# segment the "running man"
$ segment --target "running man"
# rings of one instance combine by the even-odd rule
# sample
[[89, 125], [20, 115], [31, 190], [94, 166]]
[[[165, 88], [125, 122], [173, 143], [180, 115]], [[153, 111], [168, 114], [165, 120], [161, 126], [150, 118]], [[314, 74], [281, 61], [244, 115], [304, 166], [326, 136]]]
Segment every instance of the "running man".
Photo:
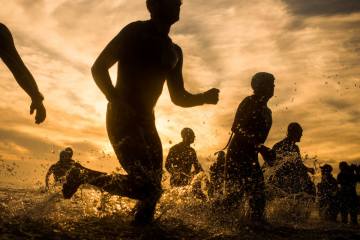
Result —
[[[86, 182], [102, 189], [110, 193], [128, 197], [138, 200], [135, 213], [135, 224], [146, 224], [152, 222], [156, 205], [161, 196], [162, 190], [161, 184], [163, 159], [162, 152], [162, 145], [155, 124], [154, 108], [166, 81], [172, 102], [180, 107], [191, 107], [206, 104], [216, 104], [218, 100], [219, 90], [214, 88], [200, 94], [191, 94], [185, 90], [182, 73], [183, 55], [181, 48], [168, 37], [172, 25], [179, 20], [181, 0], [147, 0], [146, 4], [151, 16], [150, 20], [133, 22], [123, 28], [120, 32], [105, 48], [95, 62], [92, 68], [92, 74], [97, 85], [109, 101], [107, 111], [107, 128], [108, 136], [121, 165], [128, 174], [124, 175], [107, 175], [93, 179], [87, 179], [82, 171], [74, 169], [69, 175], [67, 181], [63, 187], [64, 198], [70, 198], [81, 184]], [[118, 62], [118, 72], [116, 85], [112, 86], [109, 69]]]
[[259, 164], [258, 153], [265, 155], [270, 149], [263, 145], [266, 140], [272, 125], [272, 113], [267, 104], [274, 94], [274, 83], [275, 79], [272, 74], [264, 72], [259, 72], [252, 77], [251, 84], [254, 94], [245, 98], [240, 104], [237, 110], [231, 131], [235, 134], [230, 143], [226, 157], [226, 182], [225, 186], [226, 194], [225, 203], [226, 207], [237, 207], [245, 193], [249, 199], [250, 211], [251, 209], [250, 218], [251, 222], [256, 225], [262, 225], [266, 223], [264, 219], [265, 200], [265, 193], [264, 176]]

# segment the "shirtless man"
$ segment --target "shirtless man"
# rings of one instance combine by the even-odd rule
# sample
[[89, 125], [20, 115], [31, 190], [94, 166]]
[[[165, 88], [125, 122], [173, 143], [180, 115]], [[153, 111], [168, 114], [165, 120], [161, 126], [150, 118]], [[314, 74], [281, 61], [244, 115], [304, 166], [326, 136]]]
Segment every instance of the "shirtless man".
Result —
[[[195, 139], [195, 135], [192, 129], [188, 128], [183, 128], [181, 134], [183, 141], [177, 144], [170, 148], [168, 156], [165, 163], [165, 167], [170, 174], [170, 185], [173, 187], [179, 187], [188, 185], [191, 181], [193, 176], [197, 174], [203, 170], [199, 161], [197, 157], [196, 152], [191, 146]], [[191, 171], [193, 166], [195, 171], [191, 172]]]
[[300, 124], [296, 122], [291, 122], [288, 126], [287, 136], [282, 140], [274, 145], [272, 149], [276, 154], [276, 160], [274, 165], [278, 165], [280, 163], [284, 160], [288, 160], [282, 166], [276, 173], [271, 183], [288, 193], [294, 194], [300, 192], [305, 192], [311, 195], [315, 196], [316, 192], [315, 186], [310, 177], [307, 173], [315, 174], [315, 169], [305, 166], [302, 160], [299, 145], [298, 147], [297, 142], [300, 142], [303, 134], [303, 130]]
[[[156, 204], [162, 193], [161, 183], [163, 158], [162, 153], [162, 145], [155, 126], [154, 108], [157, 101], [162, 92], [163, 86], [166, 80], [172, 102], [180, 107], [191, 107], [206, 104], [217, 104], [219, 90], [214, 88], [201, 94], [191, 94], [185, 90], [182, 72], [183, 56], [181, 48], [173, 42], [169, 36], [170, 27], [179, 20], [181, 0], [147, 0], [146, 4], [151, 16], [151, 20], [133, 22], [123, 28], [120, 32], [105, 48], [95, 62], [92, 68], [94, 80], [109, 102], [107, 112], [107, 130], [109, 138], [120, 163], [128, 175], [104, 175], [95, 179], [85, 178], [82, 170], [73, 169], [69, 174], [66, 182], [63, 187], [64, 198], [70, 198], [81, 184], [86, 183], [96, 186], [110, 193], [129, 197], [138, 200], [135, 215], [135, 224], [146, 224], [152, 222]], [[112, 85], [108, 69], [118, 62], [118, 73], [116, 86]]]
[[272, 74], [264, 72], [259, 72], [252, 77], [251, 86], [254, 90], [254, 94], [245, 98], [240, 104], [236, 113], [232, 128], [234, 136], [231, 140], [225, 159], [226, 179], [225, 187], [227, 192], [225, 202], [226, 207], [237, 207], [245, 192], [249, 198], [250, 214], [251, 223], [258, 225], [262, 225], [266, 223], [264, 219], [264, 213], [266, 200], [265, 193], [264, 176], [259, 164], [258, 153], [265, 155], [264, 152], [268, 152], [268, 148], [264, 145], [272, 125], [272, 113], [267, 104], [269, 100], [273, 97], [275, 85], [274, 84], [275, 79]]
[[11, 71], [15, 78], [18, 83], [31, 98], [32, 102], [30, 106], [30, 114], [36, 112], [35, 117], [35, 123], [40, 124], [45, 120], [46, 116], [46, 112], [43, 102], [44, 98], [42, 94], [40, 93], [36, 83], [32, 75], [25, 65], [17, 51], [15, 47], [13, 39], [10, 31], [4, 24], [0, 23], [0, 57]]
[[73, 154], [73, 150], [69, 147], [68, 147], [60, 152], [59, 161], [52, 165], [50, 167], [45, 177], [45, 189], [48, 190], [49, 188], [49, 180], [51, 175], [53, 175], [55, 183], [62, 183], [63, 179], [66, 175], [67, 173], [76, 163], [72, 158]]

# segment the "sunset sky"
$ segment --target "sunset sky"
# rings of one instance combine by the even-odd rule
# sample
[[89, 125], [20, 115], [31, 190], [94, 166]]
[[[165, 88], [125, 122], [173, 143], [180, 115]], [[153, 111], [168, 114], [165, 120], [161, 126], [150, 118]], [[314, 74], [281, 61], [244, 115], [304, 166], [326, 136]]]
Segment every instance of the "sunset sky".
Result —
[[[275, 97], [268, 102], [273, 114], [273, 125], [266, 143], [270, 147], [285, 136], [287, 125], [295, 120], [304, 127], [303, 139], [299, 145], [303, 155], [317, 156], [322, 163], [329, 162], [336, 168], [339, 161], [344, 160], [360, 163], [360, 0], [311, 0], [306, 1], [292, 0], [183, 0], [180, 21], [171, 28], [170, 37], [183, 48], [185, 88], [196, 94], [215, 86], [220, 89], [220, 100], [217, 106], [205, 106], [183, 109], [172, 104], [166, 86], [156, 108], [157, 126], [162, 140], [165, 158], [171, 145], [180, 141], [180, 130], [184, 127], [192, 127], [197, 137], [193, 146], [206, 169], [215, 158], [211, 155], [225, 145], [228, 139], [236, 108], [243, 98], [251, 94], [250, 77], [258, 71], [272, 72], [276, 78]], [[94, 83], [90, 70], [92, 64], [105, 45], [129, 22], [150, 18], [143, 0], [0, 0], [0, 22], [5, 23], [12, 32], [18, 51], [35, 78], [44, 97], [48, 116], [44, 124], [35, 125], [33, 117], [28, 115], [30, 99], [17, 84], [5, 65], [0, 61], [0, 185], [10, 182], [31, 182], [43, 176], [47, 167], [58, 159], [59, 149], [71, 145], [75, 152], [74, 158], [89, 167], [110, 172], [119, 166], [106, 135], [105, 126], [106, 100]], [[115, 66], [111, 74], [115, 80]], [[16, 169], [9, 172], [8, 167]]]

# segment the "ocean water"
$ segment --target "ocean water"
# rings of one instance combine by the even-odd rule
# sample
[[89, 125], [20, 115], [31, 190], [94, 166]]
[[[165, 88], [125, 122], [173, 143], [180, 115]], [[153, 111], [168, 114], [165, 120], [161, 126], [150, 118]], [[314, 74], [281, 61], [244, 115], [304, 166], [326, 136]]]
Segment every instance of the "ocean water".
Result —
[[[157, 206], [154, 224], [144, 227], [137, 227], [132, 225], [133, 208], [136, 201], [123, 197], [113, 196], [86, 185], [81, 187], [77, 193], [69, 200], [63, 199], [60, 185], [53, 185], [49, 191], [44, 191], [43, 183], [39, 181], [39, 176], [34, 177], [33, 185], [25, 185], [21, 182], [29, 182], [29, 173], [21, 170], [16, 163], [0, 161], [0, 172], [4, 179], [19, 179], [16, 184], [0, 182], [0, 239], [164, 239], [326, 239], [360, 239], [360, 228], [356, 226], [325, 222], [319, 219], [315, 202], [305, 194], [280, 194], [276, 197], [269, 198], [266, 205], [266, 218], [270, 225], [263, 227], [253, 227], [247, 219], [249, 208], [245, 199], [240, 205], [238, 209], [230, 212], [220, 208], [216, 208], [206, 195], [204, 199], [200, 199], [195, 196], [191, 186], [170, 189], [166, 175], [163, 180], [164, 192]], [[202, 190], [206, 193], [206, 174], [199, 174], [194, 178], [193, 185], [197, 181], [201, 181]], [[267, 184], [267, 192], [275, 193], [279, 190]], [[266, 177], [276, 174], [273, 168], [269, 170]], [[42, 173], [46, 171], [48, 166], [43, 165]]]
[[130, 199], [106, 194], [87, 186], [82, 187], [71, 200], [64, 200], [61, 193], [61, 186], [55, 186], [46, 193], [42, 187], [24, 188], [4, 187], [0, 188], [0, 239], [118, 239], [360, 239], [360, 228], [347, 225], [324, 222], [319, 219], [317, 215], [315, 204], [307, 202], [294, 198], [275, 199], [267, 203], [266, 216], [271, 225], [257, 228], [248, 225], [246, 218], [248, 208], [246, 202], [236, 211], [226, 213], [212, 208], [211, 202], [194, 198], [190, 187], [171, 189], [165, 191], [157, 207], [155, 224], [144, 227], [136, 227], [131, 224], [134, 201]]

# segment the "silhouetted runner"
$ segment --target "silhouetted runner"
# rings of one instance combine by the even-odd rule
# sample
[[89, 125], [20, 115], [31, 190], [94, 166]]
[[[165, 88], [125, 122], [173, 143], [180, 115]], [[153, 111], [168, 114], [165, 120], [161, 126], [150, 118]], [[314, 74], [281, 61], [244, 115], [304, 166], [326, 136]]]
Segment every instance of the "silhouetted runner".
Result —
[[336, 221], [337, 215], [339, 211], [338, 201], [337, 197], [338, 191], [338, 185], [336, 179], [333, 177], [332, 172], [333, 169], [331, 165], [327, 164], [321, 167], [321, 182], [317, 186], [318, 193], [317, 191], [319, 210], [319, 214], [322, 219], [330, 221]]
[[[170, 173], [170, 185], [173, 187], [187, 186], [191, 181], [193, 176], [197, 174], [203, 170], [197, 158], [195, 150], [190, 146], [194, 141], [195, 135], [192, 129], [188, 128], [183, 128], [181, 134], [183, 140], [179, 143], [170, 148], [169, 153], [166, 160], [165, 165], [166, 170]], [[191, 172], [192, 167], [194, 167], [194, 171]]]
[[[286, 138], [277, 143], [273, 146], [273, 150], [276, 152], [277, 156], [277, 160], [281, 160], [282, 158], [287, 157], [291, 155], [294, 157], [294, 161], [298, 161], [299, 168], [301, 168], [304, 170], [313, 174], [315, 173], [313, 168], [309, 168], [307, 167], [302, 163], [300, 150], [297, 144], [296, 143], [301, 141], [302, 133], [303, 135], [303, 130], [300, 124], [295, 122], [288, 124], [287, 134]], [[275, 164], [277, 163], [275, 160]]]
[[358, 200], [356, 190], [356, 185], [359, 181], [358, 177], [355, 173], [355, 169], [354, 169], [347, 164], [347, 162], [340, 162], [339, 166], [340, 172], [337, 177], [337, 181], [340, 187], [338, 194], [339, 203], [342, 223], [348, 223], [348, 218], [350, 214], [351, 223], [357, 225], [358, 223], [357, 217], [358, 205]]
[[45, 180], [45, 186], [47, 191], [49, 188], [49, 179], [51, 175], [53, 175], [55, 183], [62, 183], [68, 171], [74, 166], [76, 162], [72, 159], [73, 154], [73, 150], [69, 147], [60, 152], [59, 161], [52, 165], [50, 167], [46, 175]]
[[4, 24], [0, 23], [0, 57], [4, 62], [12, 73], [15, 79], [18, 83], [31, 98], [32, 102], [30, 106], [30, 114], [36, 112], [35, 117], [35, 122], [38, 124], [42, 123], [46, 117], [46, 111], [43, 102], [44, 98], [42, 94], [40, 93], [36, 83], [32, 75], [25, 65], [17, 51], [10, 31]]
[[49, 169], [46, 175], [45, 179], [45, 183], [46, 187], [45, 190], [49, 190], [49, 179], [51, 175], [53, 175], [55, 183], [62, 183], [66, 182], [64, 181], [68, 174], [73, 170], [73, 174], [80, 171], [83, 173], [82, 177], [88, 180], [92, 179], [96, 179], [105, 175], [107, 173], [91, 170], [83, 166], [78, 162], [72, 159], [73, 153], [73, 152], [72, 148], [68, 147], [66, 148], [60, 152], [60, 156], [59, 161], [52, 165]]
[[[185, 90], [182, 73], [183, 57], [181, 48], [172, 42], [169, 36], [170, 26], [179, 20], [181, 0], [146, 0], [147, 6], [152, 18], [147, 21], [139, 21], [131, 23], [122, 29], [118, 35], [108, 44], [97, 59], [92, 68], [92, 72], [96, 83], [109, 101], [107, 112], [107, 133], [120, 163], [129, 175], [108, 175], [95, 179], [87, 179], [83, 177], [82, 171], [71, 171], [66, 183], [63, 187], [64, 198], [70, 198], [76, 191], [79, 185], [86, 182], [99, 187], [107, 192], [139, 200], [136, 208], [135, 219], [135, 224], [145, 224], [152, 221], [156, 204], [162, 193], [161, 183], [162, 175], [162, 145], [155, 126], [154, 107], [161, 93], [166, 79], [172, 102], [178, 106], [191, 107], [206, 104], [217, 104], [219, 90], [214, 88], [204, 93], [198, 94], [191, 94]], [[112, 85], [109, 73], [109, 68], [118, 62], [118, 72], [116, 86]]]
[[305, 192], [311, 195], [315, 196], [316, 192], [315, 186], [309, 177], [308, 172], [314, 175], [315, 171], [313, 168], [306, 167], [303, 163], [299, 147], [296, 143], [300, 141], [302, 136], [303, 130], [299, 123], [293, 122], [288, 125], [287, 137], [282, 140], [274, 145], [272, 149], [276, 152], [276, 160], [274, 165], [279, 165], [276, 173], [271, 182], [276, 186], [288, 193], [292, 193]]
[[269, 149], [263, 145], [269, 133], [272, 123], [272, 114], [270, 109], [268, 108], [267, 103], [274, 93], [274, 82], [275, 78], [271, 73], [259, 72], [254, 75], [251, 81], [251, 85], [254, 91], [254, 94], [245, 98], [239, 105], [232, 128], [234, 135], [229, 146], [226, 157], [226, 195], [225, 205], [230, 206], [237, 206], [246, 192], [251, 210], [250, 217], [253, 224], [260, 224], [265, 223], [263, 216], [265, 205], [265, 194], [264, 177], [258, 159], [258, 153]]

